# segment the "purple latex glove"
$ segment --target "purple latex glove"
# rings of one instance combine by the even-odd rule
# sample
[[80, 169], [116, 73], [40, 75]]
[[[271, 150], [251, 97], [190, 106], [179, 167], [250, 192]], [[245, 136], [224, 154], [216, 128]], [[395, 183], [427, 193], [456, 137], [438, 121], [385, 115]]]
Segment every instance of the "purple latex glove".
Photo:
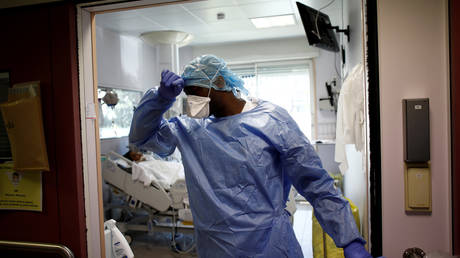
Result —
[[160, 86], [158, 90], [159, 95], [164, 98], [170, 100], [175, 99], [181, 92], [184, 87], [184, 82], [182, 78], [174, 73], [168, 70], [163, 70], [161, 74], [161, 79]]
[[366, 250], [361, 242], [355, 241], [356, 242], [352, 242], [343, 248], [345, 258], [372, 258], [372, 257]]

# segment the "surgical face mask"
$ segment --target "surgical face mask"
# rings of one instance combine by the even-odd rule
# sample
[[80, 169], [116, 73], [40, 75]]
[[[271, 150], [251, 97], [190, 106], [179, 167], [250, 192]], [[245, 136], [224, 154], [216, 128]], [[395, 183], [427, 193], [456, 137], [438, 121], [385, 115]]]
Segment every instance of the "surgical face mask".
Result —
[[186, 112], [189, 117], [196, 118], [204, 118], [209, 116], [210, 112], [209, 103], [211, 99], [209, 97], [211, 90], [209, 88], [208, 97], [204, 97], [193, 95], [188, 95], [186, 101]]

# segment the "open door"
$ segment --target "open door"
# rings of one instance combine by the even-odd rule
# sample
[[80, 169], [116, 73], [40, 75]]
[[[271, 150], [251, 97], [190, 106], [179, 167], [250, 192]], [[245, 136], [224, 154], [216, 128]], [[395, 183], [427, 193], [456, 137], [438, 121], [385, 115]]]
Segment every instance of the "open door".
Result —
[[[9, 25], [4, 28], [5, 37], [0, 41], [0, 70], [8, 74], [9, 82], [2, 90], [2, 94], [7, 94], [9, 88], [14, 84], [31, 81], [40, 81], [41, 96], [45, 135], [50, 171], [36, 172], [42, 174], [42, 211], [0, 210], [0, 240], [37, 242], [66, 245], [76, 257], [86, 257], [86, 245], [83, 179], [81, 153], [81, 146], [78, 95], [78, 68], [76, 52], [75, 9], [74, 3], [58, 3], [52, 5], [44, 6], [20, 7], [0, 10], [0, 23]], [[2, 140], [2, 148], [6, 147]], [[2, 255], [8, 255], [1, 251]]]

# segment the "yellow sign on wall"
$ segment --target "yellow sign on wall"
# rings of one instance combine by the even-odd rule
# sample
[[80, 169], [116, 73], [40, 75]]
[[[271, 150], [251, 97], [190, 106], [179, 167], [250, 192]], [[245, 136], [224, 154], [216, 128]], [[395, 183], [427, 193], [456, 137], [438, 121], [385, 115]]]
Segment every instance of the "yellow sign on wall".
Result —
[[0, 210], [17, 210], [38, 211], [42, 211], [42, 172], [21, 172], [15, 171], [7, 166], [0, 166]]

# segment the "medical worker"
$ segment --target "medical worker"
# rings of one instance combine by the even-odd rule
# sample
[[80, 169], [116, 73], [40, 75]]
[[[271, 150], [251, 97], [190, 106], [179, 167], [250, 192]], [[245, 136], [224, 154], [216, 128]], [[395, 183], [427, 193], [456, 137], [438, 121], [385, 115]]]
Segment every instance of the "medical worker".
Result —
[[[267, 101], [243, 99], [240, 94], [246, 93], [242, 80], [230, 71], [223, 60], [212, 55], [204, 55], [193, 60], [185, 69], [181, 77], [169, 71], [162, 71], [159, 90], [149, 90], [143, 97], [134, 113], [129, 139], [131, 145], [144, 150], [150, 150], [161, 156], [169, 156], [177, 147], [181, 151], [194, 222], [197, 250], [199, 257], [303, 257], [301, 248], [296, 238], [285, 207], [291, 185], [312, 204], [316, 216], [326, 232], [333, 238], [337, 246], [344, 248], [345, 257], [371, 257], [364, 248], [365, 242], [358, 231], [348, 202], [334, 189], [333, 180], [323, 168], [319, 159], [312, 146], [287, 111]], [[186, 105], [187, 115], [165, 120], [162, 116], [171, 106], [183, 89], [187, 95]], [[279, 85], [280, 95], [284, 92], [283, 85]]]

